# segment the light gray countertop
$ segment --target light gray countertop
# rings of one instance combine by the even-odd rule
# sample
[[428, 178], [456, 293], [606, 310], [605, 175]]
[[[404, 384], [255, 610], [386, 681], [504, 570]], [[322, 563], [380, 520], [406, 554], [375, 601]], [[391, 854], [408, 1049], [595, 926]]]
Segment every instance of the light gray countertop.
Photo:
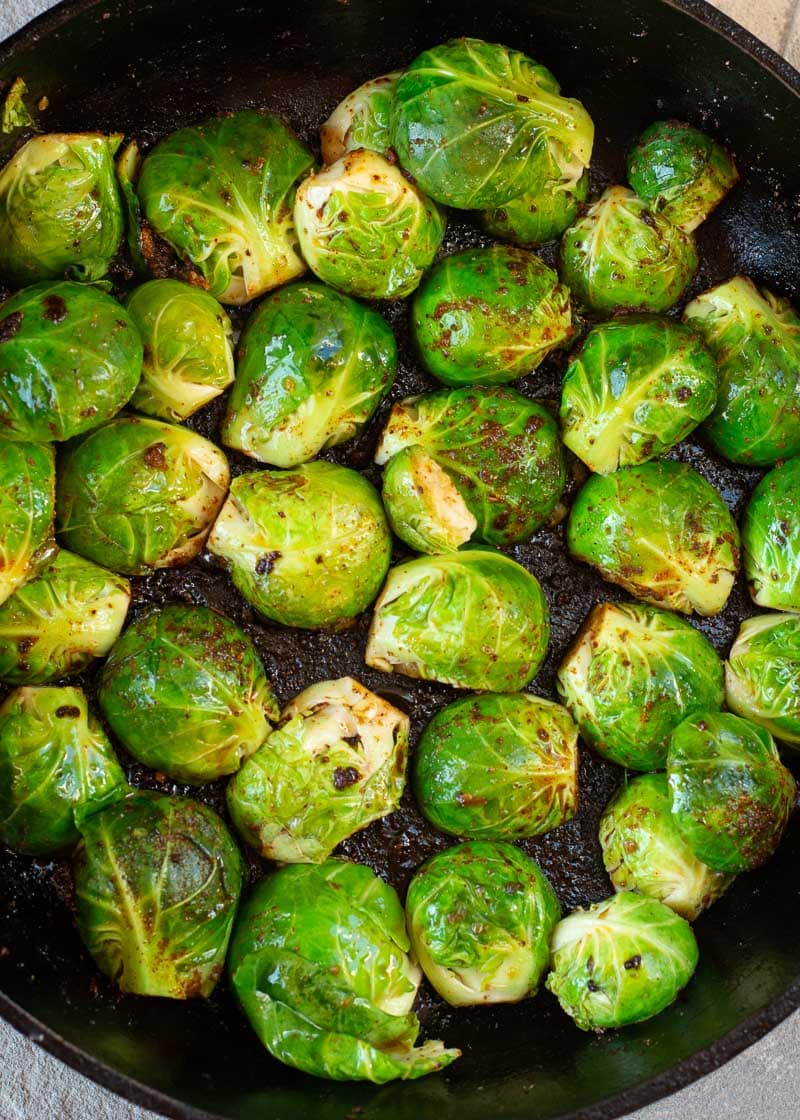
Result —
[[[627, 1120], [797, 1120], [800, 1111], [800, 1011], [729, 1064], [681, 1092], [636, 1113]], [[127, 1103], [83, 1078], [0, 1021], [0, 1120], [157, 1120], [154, 1114]], [[800, 0], [711, 0], [719, 7], [782, 53], [800, 69]], [[0, 41], [37, 14], [52, 6], [52, 0], [0, 0]]]

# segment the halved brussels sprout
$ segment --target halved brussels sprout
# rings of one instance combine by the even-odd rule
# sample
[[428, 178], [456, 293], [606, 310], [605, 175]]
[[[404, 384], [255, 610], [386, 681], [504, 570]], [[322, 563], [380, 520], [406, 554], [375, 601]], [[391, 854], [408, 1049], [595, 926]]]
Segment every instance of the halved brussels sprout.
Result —
[[714, 870], [735, 873], [753, 869], [766, 862], [778, 847], [796, 798], [795, 780], [780, 760], [774, 741], [768, 730], [730, 713], [706, 712], [690, 716], [672, 734], [667, 763], [673, 817], [682, 835], [698, 859]]
[[232, 622], [206, 607], [172, 604], [135, 620], [112, 650], [102, 672], [97, 700], [113, 733], [133, 757], [148, 766], [178, 780], [200, 784], [234, 772], [265, 740], [279, 710], [263, 667], [251, 640]]
[[448, 1066], [461, 1052], [445, 1049], [440, 1041], [428, 1041], [415, 1048], [420, 1023], [412, 1009], [422, 972], [410, 956], [402, 906], [394, 890], [365, 866], [331, 859], [324, 864], [288, 866], [262, 879], [242, 907], [231, 944], [229, 967], [232, 986], [244, 1012], [265, 1048], [278, 1060], [312, 1075], [338, 1080], [368, 1080], [379, 1084], [398, 1079], [414, 1079]]
[[574, 333], [569, 292], [558, 280], [557, 274], [532, 253], [512, 246], [467, 249], [443, 258], [426, 274], [412, 303], [412, 328], [425, 368], [446, 385], [505, 383], [522, 377], [536, 369], [551, 351], [566, 344]]
[[320, 129], [321, 148], [323, 163], [330, 165], [351, 151], [361, 149], [387, 154], [391, 148], [390, 117], [395, 85], [403, 72], [398, 70], [368, 81], [349, 94], [336, 108]]
[[338, 844], [371, 822], [395, 810], [404, 790], [409, 727], [409, 717], [350, 677], [311, 686], [295, 698], [282, 713], [280, 725], [228, 785], [227, 800], [230, 816], [243, 839], [265, 857], [280, 863], [323, 862]]
[[654, 123], [643, 132], [629, 155], [627, 167], [629, 184], [654, 212], [660, 213], [687, 232], [692, 232], [705, 220], [738, 181], [739, 174], [733, 159], [722, 146], [705, 134], [683, 122], [668, 120]]
[[298, 188], [294, 209], [294, 220], [302, 252], [310, 268], [322, 280], [350, 295], [376, 299], [398, 299], [408, 295], [418, 286], [423, 272], [433, 261], [445, 231], [446, 217], [398, 167], [378, 153], [359, 148], [307, 178]]
[[666, 776], [660, 773], [640, 775], [624, 785], [608, 804], [601, 819], [599, 836], [605, 867], [617, 891], [635, 891], [663, 903], [689, 921], [693, 921], [723, 894], [732, 881], [731, 876], [711, 870], [697, 858], [683, 837], [672, 814], [670, 790]]
[[223, 392], [235, 380], [231, 320], [216, 299], [194, 286], [170, 279], [158, 279], [137, 287], [127, 300], [127, 309], [141, 336], [144, 346], [142, 377], [131, 403], [138, 411], [168, 420], [183, 420]]
[[109, 295], [92, 286], [67, 281], [38, 284], [20, 291], [0, 306], [0, 438], [41, 442], [68, 440], [111, 419], [129, 401], [140, 379], [143, 347], [135, 324], [121, 305]]
[[673, 1002], [692, 977], [699, 957], [697, 944], [690, 924], [661, 902], [630, 892], [621, 892], [610, 899], [575, 911], [557, 925], [552, 940], [552, 969], [545, 984], [581, 1030], [599, 1030], [616, 1028], [648, 1020], [662, 1011]]
[[227, 304], [243, 304], [305, 272], [305, 264], [298, 250], [292, 214], [296, 184], [313, 167], [313, 156], [281, 120], [269, 113], [246, 109], [177, 131], [159, 142], [143, 161], [137, 191], [146, 218], [154, 230], [197, 272], [212, 296]]
[[615, 186], [607, 189], [565, 233], [561, 246], [562, 279], [579, 301], [594, 312], [611, 313], [624, 309], [657, 312], [666, 311], [679, 300], [688, 286], [698, 266], [698, 255], [693, 236], [685, 233], [662, 215], [652, 213], [644, 202], [624, 186]]
[[589, 188], [589, 175], [586, 171], [572, 189], [556, 181], [547, 181], [539, 188], [525, 193], [504, 204], [501, 208], [485, 211], [482, 216], [484, 227], [493, 236], [523, 246], [538, 245], [558, 237], [577, 219], [582, 204], [587, 200]]
[[502, 546], [528, 540], [554, 511], [567, 481], [564, 457], [553, 417], [540, 405], [510, 388], [443, 389], [394, 404], [374, 458], [378, 464], [385, 465], [383, 497], [393, 530], [417, 552], [446, 551], [472, 539]]
[[209, 996], [221, 974], [243, 880], [242, 856], [221, 818], [206, 805], [187, 799], [137, 789], [124, 799], [81, 823], [81, 839], [73, 862], [77, 923], [82, 939], [101, 971], [116, 983], [123, 993], [181, 999]]
[[558, 693], [576, 721], [583, 739], [602, 757], [633, 770], [659, 770], [665, 767], [670, 734], [686, 717], [696, 712], [721, 708], [725, 699], [722, 662], [710, 642], [687, 622], [671, 612], [645, 605], [628, 603], [601, 603], [594, 607], [561, 664], [557, 678]]
[[697, 336], [681, 324], [665, 318], [631, 314], [594, 326], [567, 370], [563, 384], [560, 414], [564, 443], [595, 473], [607, 474], [621, 467], [636, 465], [661, 455], [690, 434], [711, 412], [716, 404], [718, 375], [716, 363]]
[[800, 453], [800, 318], [788, 300], [777, 297], [766, 289], [758, 289], [748, 277], [737, 277], [701, 295], [686, 307], [683, 317], [685, 322], [702, 337], [717, 361], [720, 379], [717, 406], [702, 430], [713, 448], [722, 456], [737, 463], [766, 466]]
[[800, 616], [769, 613], [745, 620], [742, 624], [725, 666], [727, 706], [736, 714], [764, 727], [783, 743], [800, 749]]
[[121, 134], [43, 134], [26, 141], [0, 172], [0, 273], [14, 287], [67, 277], [88, 283], [104, 277], [120, 243], [124, 224], [121, 204], [115, 176], [114, 156], [122, 138]]
[[351, 469], [323, 462], [313, 462], [289, 471], [264, 471], [236, 477], [208, 542], [209, 550], [226, 561], [236, 588], [264, 616], [285, 625], [308, 629], [344, 626], [365, 610], [376, 597], [387, 572], [391, 553], [391, 537], [377, 492], [367, 480]]
[[518, 1001], [534, 995], [550, 961], [550, 938], [560, 917], [559, 899], [537, 863], [510, 843], [475, 841], [455, 846], [432, 857], [416, 872], [409, 886], [406, 902], [407, 925], [413, 949], [428, 980], [447, 1003], [457, 1007]]
[[698, 472], [683, 463], [665, 460], [622, 469], [609, 476], [592, 475], [582, 488], [572, 507], [567, 530], [568, 547], [573, 556], [594, 566], [609, 581], [619, 585], [643, 601], [689, 614], [714, 615], [723, 609], [733, 587], [739, 562], [739, 533], [732, 516], [721, 495]]
[[351, 439], [362, 430], [393, 383], [397, 365], [397, 349], [392, 330], [380, 314], [322, 284], [300, 282], [268, 296], [249, 319], [240, 344], [236, 378], [222, 430], [222, 442], [252, 457], [278, 467], [291, 468], [311, 459], [321, 451]]
[[79, 829], [86, 817], [120, 799], [128, 789], [125, 776], [100, 725], [89, 712], [86, 698], [81, 689], [70, 687], [22, 688], [14, 690], [0, 707], [0, 838], [11, 847], [26, 854], [44, 856], [69, 848], [79, 840]]
[[127, 613], [131, 595], [128, 580], [65, 550], [60, 550], [52, 561], [34, 578], [13, 594], [0, 608], [0, 679], [11, 684], [41, 684], [80, 672], [95, 658], [105, 656], [119, 636]]
[[375, 609], [365, 656], [367, 664], [383, 672], [397, 672], [413, 678], [438, 681], [460, 688], [510, 692], [521, 690], [535, 676], [547, 652], [550, 629], [547, 603], [537, 578], [505, 554], [472, 546], [467, 550], [446, 555], [421, 557], [391, 569]]
[[800, 613], [800, 456], [772, 469], [756, 486], [747, 505], [742, 523], [743, 566], [753, 600], [758, 606]]
[[20, 587], [35, 576], [49, 562], [56, 550], [53, 532], [55, 497], [55, 457], [51, 446], [33, 443], [13, 443], [0, 440], [0, 603], [4, 602]]
[[548, 832], [575, 816], [578, 800], [578, 730], [565, 707], [527, 693], [487, 694], [459, 699], [439, 711], [425, 727], [415, 756], [414, 793], [424, 816], [442, 832], [478, 839], [520, 839]]
[[392, 116], [392, 141], [401, 163], [427, 193], [445, 205], [467, 209], [485, 209], [500, 206], [550, 180], [571, 189], [589, 166], [594, 138], [594, 125], [582, 103], [560, 96], [558, 83], [550, 71], [519, 51], [473, 38], [461, 38], [425, 51], [413, 61], [395, 86]]
[[68, 549], [124, 574], [137, 575], [152, 569], [185, 565], [200, 552], [229, 487], [229, 469], [224, 454], [210, 441], [183, 427], [134, 416], [117, 417], [69, 446], [61, 457], [58, 481], [58, 527], [61, 540]]

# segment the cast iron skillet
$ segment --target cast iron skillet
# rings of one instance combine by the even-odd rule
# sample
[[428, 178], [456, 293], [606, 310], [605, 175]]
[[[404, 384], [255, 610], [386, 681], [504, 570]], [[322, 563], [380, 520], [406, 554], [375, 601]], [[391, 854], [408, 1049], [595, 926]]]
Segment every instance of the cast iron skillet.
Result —
[[[125, 130], [146, 142], [200, 116], [248, 105], [271, 107], [314, 144], [318, 125], [346, 92], [367, 78], [400, 66], [423, 48], [459, 34], [472, 34], [518, 47], [554, 68], [567, 92], [584, 100], [598, 125], [593, 187], [622, 178], [624, 150], [646, 122], [669, 115], [691, 119], [731, 144], [745, 179], [733, 197], [699, 233], [704, 266], [695, 291], [743, 270], [796, 300], [800, 278], [800, 234], [795, 223], [800, 185], [800, 75], [701, 0], [451, 0], [309, 0], [296, 4], [249, 0], [73, 0], [39, 19], [0, 49], [0, 78], [23, 74], [35, 96], [48, 94], [47, 128]], [[728, 1060], [800, 1005], [800, 939], [796, 934], [800, 880], [800, 831], [795, 824], [776, 858], [759, 874], [743, 876], [696, 926], [702, 948], [699, 971], [681, 1001], [648, 1025], [598, 1037], [578, 1032], [547, 992], [520, 1006], [455, 1014], [425, 991], [419, 1009], [427, 1033], [463, 1047], [465, 1056], [442, 1077], [386, 1087], [314, 1081], [272, 1062], [239, 1014], [223, 984], [211, 1001], [188, 1004], [120, 997], [99, 975], [82, 949], [71, 918], [68, 865], [0, 856], [0, 1009], [10, 1022], [79, 1070], [130, 1099], [174, 1117], [279, 1120], [453, 1118], [609, 1119], [672, 1091]], [[208, 602], [240, 621], [254, 638], [284, 701], [312, 681], [351, 673], [411, 709], [416, 729], [453, 694], [446, 687], [413, 683], [367, 671], [362, 662], [365, 624], [337, 637], [286, 632], [266, 625], [239, 599], [209, 556], [187, 568], [136, 581], [134, 610], [169, 600]], [[526, 847], [540, 860], [568, 909], [609, 895], [596, 841], [597, 819], [621, 772], [584, 751], [581, 768], [582, 806], [578, 819]], [[512, 552], [542, 579], [554, 617], [552, 651], [534, 689], [551, 695], [555, 666], [592, 603], [616, 592], [565, 556], [562, 528], [554, 528]], [[410, 804], [349, 842], [343, 850], [377, 868], [402, 890], [416, 865], [449, 842], [426, 825]], [[759, 473], [726, 466], [690, 442], [676, 452], [702, 469], [738, 514]], [[701, 627], [725, 653], [741, 619], [753, 611], [741, 584], [724, 613]], [[428, 386], [413, 360], [402, 307], [387, 311], [401, 343], [402, 363], [396, 398]], [[523, 390], [549, 401], [557, 396], [563, 358], [524, 382]], [[363, 440], [336, 458], [367, 470], [380, 418]], [[482, 240], [464, 218], [453, 220], [445, 250]], [[221, 409], [211, 406], [195, 423], [213, 438]], [[200, 795], [220, 808], [222, 790], [211, 786]], [[153, 776], [132, 765], [133, 779], [152, 786]], [[232, 456], [235, 472], [253, 466]]]

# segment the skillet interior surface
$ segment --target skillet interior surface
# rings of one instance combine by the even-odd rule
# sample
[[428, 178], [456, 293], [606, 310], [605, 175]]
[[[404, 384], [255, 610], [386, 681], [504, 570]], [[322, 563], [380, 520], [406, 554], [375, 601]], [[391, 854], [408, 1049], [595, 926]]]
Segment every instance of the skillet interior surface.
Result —
[[[424, 47], [463, 33], [509, 43], [553, 68], [567, 93], [584, 101], [598, 125], [592, 190], [623, 179], [625, 149], [646, 123], [667, 116], [683, 117], [713, 132], [734, 149], [744, 182], [698, 235], [703, 263], [693, 293], [743, 271], [796, 300], [799, 295], [800, 112], [788, 67], [781, 79], [716, 31], [661, 0], [499, 0], [445, 4], [413, 0], [318, 0], [306, 5], [208, 0], [81, 2], [46, 17], [0, 52], [0, 78], [23, 75], [35, 96], [47, 93], [46, 128], [122, 130], [148, 144], [167, 131], [219, 111], [262, 105], [279, 113], [316, 149], [316, 129], [341, 97], [366, 78], [403, 65]], [[222, 984], [210, 1001], [185, 1004], [118, 996], [83, 951], [72, 921], [69, 865], [0, 855], [0, 1010], [66, 1060], [134, 1099], [181, 1118], [211, 1114], [240, 1120], [441, 1117], [610, 1117], [669, 1091], [727, 1059], [800, 1003], [800, 942], [795, 931], [800, 877], [800, 830], [795, 821], [776, 859], [756, 875], [744, 875], [696, 926], [702, 951], [698, 972], [681, 1000], [651, 1023], [598, 1037], [578, 1032], [547, 992], [518, 1006], [454, 1013], [426, 989], [419, 1007], [425, 1033], [462, 1047], [465, 1056], [443, 1076], [385, 1088], [314, 1081], [278, 1065], [263, 1051]], [[374, 673], [362, 664], [367, 620], [339, 636], [283, 631], [258, 620], [208, 554], [187, 568], [135, 581], [133, 614], [167, 600], [210, 604], [241, 623], [255, 641], [282, 702], [313, 681], [350, 673], [410, 710], [416, 736], [434, 711], [453, 698], [452, 689]], [[598, 817], [623, 772], [582, 749], [580, 814], [573, 822], [523, 846], [541, 862], [567, 910], [610, 894], [596, 838]], [[531, 543], [509, 551], [539, 576], [551, 606], [553, 633], [550, 655], [532, 690], [550, 697], [559, 659], [594, 601], [618, 597], [613, 588], [567, 557], [562, 525], [542, 530]], [[378, 870], [402, 891], [421, 860], [452, 842], [425, 824], [409, 797], [401, 810], [348, 841], [341, 850]], [[760, 473], [721, 463], [699, 444], [687, 441], [673, 454], [694, 464], [721, 491], [738, 516]], [[417, 364], [408, 338], [406, 305], [381, 307], [397, 332], [402, 362], [391, 400], [433, 387]], [[753, 612], [741, 580], [723, 614], [698, 625], [725, 655], [741, 619]], [[328, 456], [376, 476], [368, 464], [388, 403], [362, 439]], [[563, 355], [521, 383], [521, 390], [548, 403], [558, 398]], [[485, 242], [471, 218], [454, 215], [442, 251]], [[189, 424], [215, 439], [222, 409], [217, 402]], [[128, 769], [139, 784], [190, 793], [189, 787], [154, 782], [153, 775], [132, 763]], [[224, 786], [215, 783], [196, 794], [221, 810]], [[252, 462], [230, 454], [234, 473], [254, 468]], [[80, 680], [92, 696], [96, 671]], [[703, 15], [706, 6], [687, 0], [686, 7]], [[253, 856], [253, 878], [264, 869]]]

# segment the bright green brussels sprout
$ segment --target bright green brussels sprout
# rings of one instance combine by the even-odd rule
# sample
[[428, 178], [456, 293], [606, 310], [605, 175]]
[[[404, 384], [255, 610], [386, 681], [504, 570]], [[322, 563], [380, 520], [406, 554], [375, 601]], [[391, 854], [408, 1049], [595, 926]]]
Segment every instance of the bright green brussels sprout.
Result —
[[168, 420], [183, 420], [219, 395], [234, 381], [234, 368], [231, 321], [214, 297], [194, 286], [170, 279], [158, 279], [136, 288], [127, 301], [127, 309], [141, 336], [144, 346], [142, 377], [131, 403], [136, 410]]
[[151, 569], [182, 566], [199, 553], [228, 489], [229, 469], [224, 454], [208, 440], [183, 427], [136, 416], [117, 417], [69, 446], [60, 460], [57, 501], [59, 534], [63, 544], [74, 552], [128, 575], [144, 574]]
[[375, 609], [365, 656], [367, 664], [383, 672], [397, 672], [413, 678], [441, 681], [454, 687], [510, 693], [522, 689], [535, 676], [548, 650], [550, 628], [547, 603], [537, 578], [509, 557], [492, 550], [470, 546], [466, 551], [419, 558], [392, 568]]
[[697, 269], [698, 257], [693, 236], [684, 232], [662, 215], [652, 213], [643, 201], [625, 187], [609, 187], [564, 234], [561, 250], [561, 278], [579, 301], [594, 312], [613, 313], [622, 309], [662, 312], [673, 306], [682, 296]]
[[102, 672], [97, 700], [112, 731], [133, 757], [153, 769], [183, 782], [202, 783], [233, 772], [263, 743], [279, 711], [260, 660], [249, 638], [234, 623], [205, 607], [173, 604], [152, 612], [134, 621], [112, 650]]
[[211, 295], [227, 304], [242, 304], [306, 271], [299, 252], [292, 215], [296, 182], [313, 167], [313, 156], [282, 121], [270, 113], [246, 109], [185, 128], [166, 137], [144, 158], [138, 183], [138, 194], [147, 222], [198, 273]]
[[608, 804], [600, 821], [600, 839], [605, 867], [617, 891], [633, 890], [663, 903], [689, 921], [693, 921], [723, 894], [732, 881], [731, 876], [711, 870], [697, 858], [683, 837], [672, 814], [670, 791], [666, 776], [660, 773], [640, 775], [624, 785]]
[[321, 148], [323, 161], [326, 165], [332, 164], [351, 151], [361, 148], [387, 155], [391, 147], [390, 118], [394, 89], [403, 71], [394, 71], [364, 83], [346, 97], [336, 108], [320, 129]]
[[609, 581], [619, 585], [643, 601], [691, 614], [712, 615], [722, 610], [733, 588], [739, 561], [739, 534], [732, 516], [721, 495], [695, 470], [681, 462], [659, 460], [628, 468], [607, 476], [592, 475], [582, 488], [573, 504], [567, 530], [568, 547], [573, 556], [594, 566]]
[[547, 181], [538, 189], [527, 192], [505, 203], [502, 207], [484, 212], [482, 216], [485, 228], [492, 236], [523, 246], [538, 245], [558, 237], [575, 221], [588, 196], [589, 186], [589, 172], [585, 172], [572, 189], [556, 181]]
[[706, 712], [693, 715], [680, 724], [671, 737], [667, 765], [673, 815], [679, 830], [697, 858], [714, 870], [735, 873], [753, 869], [764, 863], [776, 851], [795, 801], [796, 789], [794, 778], [782, 763], [771, 735], [766, 729], [730, 713]]
[[53, 556], [56, 548], [53, 536], [55, 477], [55, 460], [52, 447], [41, 444], [11, 443], [0, 440], [0, 604], [6, 601], [18, 588], [37, 575]]
[[109, 420], [129, 401], [139, 381], [142, 368], [142, 343], [135, 325], [123, 307], [109, 295], [91, 286], [66, 281], [38, 284], [22, 290], [0, 306], [0, 436], [5, 439], [41, 442], [68, 440]]
[[357, 831], [396, 809], [404, 789], [409, 727], [409, 717], [350, 677], [318, 683], [301, 692], [282, 713], [280, 725], [230, 782], [226, 797], [231, 818], [243, 839], [265, 857], [280, 863], [323, 862], [338, 844]]
[[574, 333], [568, 289], [559, 283], [557, 275], [534, 254], [514, 247], [498, 246], [468, 249], [441, 259], [426, 275], [412, 303], [412, 327], [422, 360], [429, 372], [447, 385], [508, 383], [535, 370], [551, 351], [566, 344]]
[[685, 308], [683, 320], [701, 336], [717, 360], [720, 378], [717, 407], [704, 425], [704, 434], [713, 448], [722, 456], [737, 463], [768, 466], [782, 459], [800, 454], [800, 319], [791, 304], [765, 289], [759, 290], [748, 277], [739, 276], [698, 297]]
[[563, 384], [560, 414], [564, 443], [595, 473], [608, 474], [619, 467], [634, 466], [663, 454], [687, 436], [712, 411], [716, 403], [718, 374], [716, 363], [701, 341], [689, 329], [671, 320], [641, 315], [622, 316], [594, 327], [567, 369]]
[[561, 914], [558, 898], [537, 863], [513, 845], [501, 842], [473, 841], [440, 852], [420, 867], [410, 884], [406, 901], [407, 923], [412, 946], [426, 977], [443, 999], [455, 1007], [517, 1001], [534, 995], [550, 961], [550, 938]]
[[410, 956], [402, 906], [394, 890], [365, 866], [331, 859], [324, 864], [287, 866], [261, 880], [240, 911], [229, 954], [229, 970], [235, 994], [259, 1039], [275, 1058], [308, 1074], [338, 1080], [368, 1080], [378, 1084], [397, 1079], [414, 1079], [448, 1066], [461, 1052], [445, 1049], [441, 1042], [431, 1040], [415, 1048], [420, 1023], [412, 1009], [422, 972]]
[[800, 616], [769, 613], [745, 620], [742, 624], [725, 666], [727, 706], [736, 714], [764, 727], [781, 742], [800, 748]]
[[259, 460], [285, 469], [312, 459], [321, 451], [351, 439], [362, 430], [393, 383], [397, 365], [397, 348], [391, 328], [379, 313], [320, 283], [299, 283], [280, 290], [266, 299], [249, 319], [239, 347], [237, 373], [222, 431], [223, 443]]
[[392, 140], [402, 166], [418, 181], [423, 190], [443, 204], [464, 209], [485, 209], [497, 207], [549, 181], [572, 189], [590, 163], [595, 125], [580, 102], [560, 96], [559, 85], [551, 72], [521, 52], [473, 38], [461, 38], [422, 52], [411, 64], [395, 86], [392, 116]]
[[379, 153], [358, 148], [308, 178], [298, 187], [294, 210], [294, 220], [303, 256], [314, 273], [322, 280], [350, 295], [376, 299], [397, 299], [408, 295], [418, 286], [423, 272], [433, 261], [444, 234], [446, 220], [443, 212], [402, 174], [401, 170]]
[[87, 816], [123, 797], [127, 789], [126, 778], [102, 729], [88, 710], [87, 699], [81, 689], [70, 687], [21, 687], [12, 692], [0, 707], [0, 838], [11, 847], [26, 854], [44, 856], [75, 845], [79, 838], [78, 830]]
[[84, 942], [100, 970], [118, 984], [121, 992], [179, 999], [210, 995], [222, 971], [242, 884], [243, 872], [241, 855], [222, 819], [209, 808], [192, 800], [138, 790], [81, 824], [82, 839], [73, 858], [78, 928]]
[[747, 505], [742, 523], [743, 566], [754, 602], [763, 607], [800, 613], [800, 457], [796, 457], [771, 470], [756, 486]]
[[67, 277], [89, 283], [104, 277], [116, 252], [123, 232], [123, 213], [115, 177], [114, 156], [123, 136], [89, 133], [81, 134], [49, 134], [33, 137], [18, 150], [0, 172], [0, 273], [14, 287]]
[[648, 1020], [670, 1005], [692, 977], [698, 961], [698, 947], [689, 923], [660, 901], [625, 891], [586, 909], [578, 909], [558, 924], [551, 942], [552, 966], [546, 985], [581, 1030], [598, 1030], [620, 1027]]
[[95, 658], [105, 656], [119, 636], [127, 613], [130, 600], [130, 585], [126, 579], [65, 550], [60, 550], [52, 561], [34, 578], [14, 593], [0, 608], [0, 679], [11, 684], [41, 684], [80, 672]]
[[566, 469], [556, 424], [545, 408], [510, 388], [443, 389], [394, 404], [374, 459], [384, 466], [384, 504], [395, 532], [416, 551], [446, 551], [473, 539], [500, 546], [528, 540], [554, 511], [566, 483]]
[[442, 832], [479, 839], [520, 839], [548, 832], [575, 816], [578, 800], [578, 730], [568, 712], [562, 706], [527, 693], [503, 694], [486, 693], [460, 699], [440, 710], [425, 727], [414, 761], [414, 792], [424, 816]]
[[687, 232], [692, 232], [704, 221], [738, 181], [739, 173], [732, 158], [724, 148], [705, 134], [683, 122], [668, 120], [654, 123], [643, 132], [628, 157], [628, 179], [632, 188], [654, 212], [659, 213]]
[[264, 471], [236, 477], [207, 544], [210, 550], [228, 564], [235, 587], [262, 615], [285, 625], [308, 629], [344, 626], [365, 610], [376, 597], [387, 572], [391, 553], [391, 537], [377, 492], [367, 480], [353, 470], [324, 462], [313, 462], [288, 471]]
[[721, 708], [725, 699], [722, 662], [711, 643], [697, 630], [674, 613], [646, 605], [627, 603], [601, 603], [594, 607], [561, 664], [557, 678], [558, 693], [576, 721], [583, 739], [600, 755], [632, 770], [664, 769], [671, 732], [687, 717], [695, 712]]

